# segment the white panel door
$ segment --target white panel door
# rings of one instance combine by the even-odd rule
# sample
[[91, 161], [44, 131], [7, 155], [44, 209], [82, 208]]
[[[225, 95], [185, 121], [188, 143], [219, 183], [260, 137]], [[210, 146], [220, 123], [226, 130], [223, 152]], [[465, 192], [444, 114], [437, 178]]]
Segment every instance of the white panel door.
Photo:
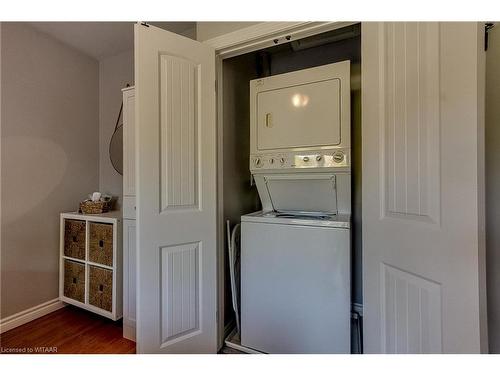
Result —
[[483, 30], [477, 23], [365, 23], [362, 27], [363, 221], [364, 348], [366, 353], [476, 353], [487, 350], [484, 269], [483, 133], [484, 69]]
[[211, 47], [152, 26], [135, 24], [135, 62], [137, 145], [137, 240], [138, 246], [137, 353], [215, 353], [217, 348], [216, 325], [216, 151], [215, 116], [215, 54]]

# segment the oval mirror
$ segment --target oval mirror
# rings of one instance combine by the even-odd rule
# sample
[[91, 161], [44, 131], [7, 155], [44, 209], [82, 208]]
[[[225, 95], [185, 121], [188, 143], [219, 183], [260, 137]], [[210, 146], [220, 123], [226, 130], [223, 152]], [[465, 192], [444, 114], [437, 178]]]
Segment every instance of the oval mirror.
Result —
[[112, 136], [109, 147], [109, 155], [111, 163], [114, 169], [121, 175], [123, 175], [123, 127], [121, 123], [119, 126], [117, 126]]

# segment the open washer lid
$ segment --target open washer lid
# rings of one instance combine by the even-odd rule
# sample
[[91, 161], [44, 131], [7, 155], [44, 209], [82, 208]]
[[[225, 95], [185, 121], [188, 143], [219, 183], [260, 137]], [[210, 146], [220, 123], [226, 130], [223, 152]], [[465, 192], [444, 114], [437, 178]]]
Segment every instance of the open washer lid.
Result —
[[306, 213], [319, 214], [337, 214], [337, 205], [336, 178], [335, 174], [319, 174], [312, 173], [308, 174], [267, 174], [262, 176], [263, 184], [257, 184], [262, 201], [268, 200], [276, 212], [300, 214]]
[[350, 215], [346, 214], [315, 216], [308, 215], [304, 216], [290, 215], [273, 212], [259, 211], [241, 216], [241, 222], [266, 223], [271, 224], [299, 225], [303, 226], [326, 227], [348, 229], [350, 228]]

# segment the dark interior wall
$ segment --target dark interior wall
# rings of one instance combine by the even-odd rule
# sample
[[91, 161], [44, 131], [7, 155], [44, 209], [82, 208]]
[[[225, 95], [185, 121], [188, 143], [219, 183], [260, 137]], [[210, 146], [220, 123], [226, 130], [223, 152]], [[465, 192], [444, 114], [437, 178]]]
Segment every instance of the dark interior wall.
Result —
[[352, 64], [360, 64], [361, 60], [361, 38], [359, 37], [352, 38], [310, 48], [295, 51], [290, 43], [286, 45], [271, 48], [266, 51], [269, 55], [269, 63], [271, 75], [275, 75], [318, 66], [329, 64], [346, 60], [350, 60]]
[[[223, 93], [224, 97], [223, 118], [223, 210], [224, 220], [229, 220], [232, 227], [239, 222], [242, 214], [254, 212], [260, 210], [260, 202], [256, 187], [251, 185], [251, 175], [249, 169], [250, 137], [249, 118], [249, 81], [257, 77], [255, 59], [254, 54], [250, 54], [224, 60], [223, 65]], [[229, 273], [228, 247], [227, 238], [224, 231], [225, 280], [224, 297], [225, 305], [224, 318], [225, 324], [229, 323], [233, 315], [232, 306]]]

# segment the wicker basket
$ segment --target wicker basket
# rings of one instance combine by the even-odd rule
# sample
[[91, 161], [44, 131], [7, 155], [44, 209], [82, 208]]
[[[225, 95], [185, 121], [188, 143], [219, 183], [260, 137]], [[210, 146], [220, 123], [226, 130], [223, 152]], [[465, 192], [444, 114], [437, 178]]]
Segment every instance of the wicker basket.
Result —
[[90, 222], [89, 227], [89, 260], [92, 262], [102, 264], [109, 266], [113, 265], [113, 224], [98, 223]]
[[113, 279], [113, 271], [93, 266], [89, 266], [89, 303], [92, 305], [111, 312], [112, 311], [113, 297], [112, 299]]
[[104, 213], [110, 211], [111, 207], [111, 201], [100, 201], [94, 202], [90, 200], [86, 200], [86, 201], [81, 202], [79, 206], [79, 211], [84, 214], [99, 214]]
[[85, 265], [81, 263], [65, 260], [64, 263], [64, 296], [75, 300], [84, 303], [85, 301]]
[[86, 225], [85, 221], [65, 219], [64, 222], [64, 255], [66, 256], [83, 260], [85, 259], [85, 245], [86, 229]]

